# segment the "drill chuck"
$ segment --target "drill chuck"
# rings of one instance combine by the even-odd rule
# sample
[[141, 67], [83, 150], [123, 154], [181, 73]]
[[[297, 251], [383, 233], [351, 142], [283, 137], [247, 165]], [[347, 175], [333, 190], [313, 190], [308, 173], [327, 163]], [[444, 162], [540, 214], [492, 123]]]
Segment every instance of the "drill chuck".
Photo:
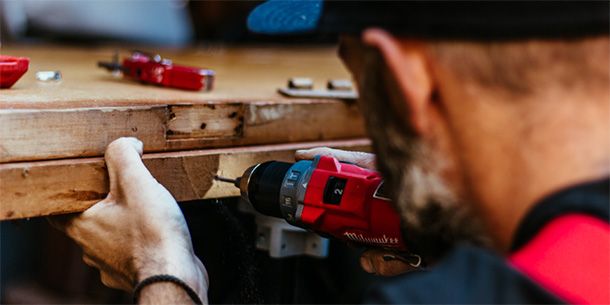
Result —
[[258, 164], [248, 169], [236, 184], [240, 189], [243, 198], [247, 200], [258, 212], [268, 216], [283, 218], [292, 224], [296, 224], [296, 219], [298, 215], [297, 202], [303, 201], [309, 177], [313, 168], [311, 160], [303, 160], [295, 163], [289, 163], [278, 161], [270, 161]]
[[286, 174], [292, 165], [290, 163], [275, 161], [269, 161], [254, 166], [247, 170], [241, 178], [239, 186], [242, 194], [252, 205], [256, 210], [264, 215], [281, 218], [283, 217], [278, 201], [280, 197], [280, 191], [282, 187], [282, 183]]

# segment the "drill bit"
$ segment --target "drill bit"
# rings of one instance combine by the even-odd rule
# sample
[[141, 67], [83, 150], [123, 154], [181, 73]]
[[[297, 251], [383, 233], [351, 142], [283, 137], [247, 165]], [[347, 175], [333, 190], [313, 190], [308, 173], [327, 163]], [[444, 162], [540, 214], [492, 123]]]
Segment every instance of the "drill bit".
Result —
[[220, 176], [217, 175], [213, 178], [216, 180], [220, 181], [235, 184], [233, 185], [237, 184], [237, 179], [233, 179]]

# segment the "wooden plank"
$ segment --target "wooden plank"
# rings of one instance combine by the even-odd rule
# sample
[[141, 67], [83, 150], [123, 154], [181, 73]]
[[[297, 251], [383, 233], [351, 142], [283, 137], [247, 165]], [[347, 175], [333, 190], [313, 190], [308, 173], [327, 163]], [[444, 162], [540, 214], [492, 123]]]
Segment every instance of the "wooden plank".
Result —
[[166, 124], [169, 116], [168, 109], [164, 107], [144, 106], [146, 107], [119, 107], [67, 109], [23, 110], [0, 110], [0, 162], [7, 162], [27, 160], [62, 158], [73, 156], [83, 156], [102, 155], [105, 148], [112, 140], [122, 136], [135, 136], [151, 147], [162, 147], [165, 142]]
[[145, 144], [145, 152], [153, 152], [277, 143], [330, 140], [362, 137], [365, 133], [363, 121], [356, 105], [350, 103], [322, 101], [296, 101], [288, 102], [223, 103], [147, 106], [109, 107], [60, 109], [0, 109], [0, 163], [80, 157], [101, 156], [106, 146], [114, 139], [124, 136], [139, 137]]
[[[108, 191], [108, 180], [104, 161], [101, 157], [59, 160], [0, 164], [0, 220], [34, 217], [83, 211], [104, 197]], [[231, 177], [238, 177], [248, 167], [256, 163], [271, 160], [294, 161], [294, 151], [298, 149], [325, 146], [355, 150], [367, 150], [370, 143], [364, 139], [327, 142], [314, 142], [276, 145], [266, 145], [225, 149], [217, 149], [145, 154], [143, 158], [146, 165], [154, 176], [180, 201], [207, 198], [219, 198], [239, 195], [238, 190], [229, 184], [216, 182], [212, 179], [215, 174]]]

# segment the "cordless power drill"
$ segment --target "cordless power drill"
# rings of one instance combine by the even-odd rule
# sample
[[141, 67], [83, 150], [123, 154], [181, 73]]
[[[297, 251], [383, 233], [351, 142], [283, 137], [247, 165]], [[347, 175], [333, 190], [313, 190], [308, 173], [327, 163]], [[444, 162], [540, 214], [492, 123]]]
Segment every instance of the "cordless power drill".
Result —
[[331, 237], [351, 243], [371, 247], [376, 247], [394, 250], [399, 253], [407, 250], [401, 234], [400, 217], [393, 207], [385, 189], [383, 179], [379, 173], [348, 163], [341, 162], [334, 158], [326, 156], [318, 156], [312, 160], [302, 160], [295, 163], [272, 161], [257, 164], [247, 169], [242, 176], [234, 180], [216, 176], [217, 180], [230, 182], [240, 189], [242, 197], [247, 201], [259, 212], [266, 215], [285, 219], [288, 223], [317, 233], [325, 237]]

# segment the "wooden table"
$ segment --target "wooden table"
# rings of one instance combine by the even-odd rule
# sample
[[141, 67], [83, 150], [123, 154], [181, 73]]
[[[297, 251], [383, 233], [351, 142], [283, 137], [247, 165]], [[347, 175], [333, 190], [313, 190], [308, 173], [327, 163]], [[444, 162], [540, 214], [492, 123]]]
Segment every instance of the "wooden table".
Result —
[[[102, 155], [107, 144], [120, 136], [135, 136], [144, 142], [144, 161], [155, 177], [180, 201], [205, 198], [217, 198], [238, 195], [238, 190], [229, 185], [213, 181], [213, 175], [236, 176], [252, 164], [271, 159], [292, 160], [295, 149], [325, 145], [349, 149], [364, 149], [368, 147], [361, 116], [354, 102], [336, 100], [287, 98], [277, 94], [277, 88], [285, 86], [288, 78], [298, 76], [312, 77], [319, 88], [329, 79], [349, 78], [331, 47], [274, 48], [270, 47], [208, 47], [186, 50], [160, 50], [161, 54], [177, 63], [211, 68], [216, 71], [217, 78], [213, 92], [191, 92], [145, 85], [115, 77], [95, 65], [98, 60], [109, 60], [114, 48], [73, 48], [41, 46], [3, 46], [1, 54], [30, 57], [31, 61], [29, 72], [10, 89], [0, 91], [0, 220], [48, 215], [81, 211], [103, 198], [108, 190], [108, 180]], [[64, 79], [57, 83], [36, 81], [35, 71], [60, 70]]]

